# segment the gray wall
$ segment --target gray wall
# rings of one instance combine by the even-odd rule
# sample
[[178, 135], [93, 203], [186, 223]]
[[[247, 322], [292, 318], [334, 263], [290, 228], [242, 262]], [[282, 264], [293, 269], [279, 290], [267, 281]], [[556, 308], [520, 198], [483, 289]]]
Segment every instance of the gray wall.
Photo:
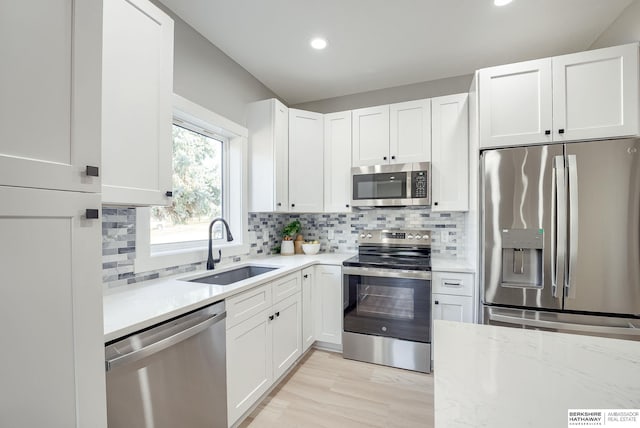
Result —
[[252, 75], [218, 48], [207, 40], [157, 0], [151, 1], [172, 17], [175, 22], [174, 43], [174, 92], [210, 110], [244, 126], [246, 122], [245, 117], [245, 108], [247, 103], [262, 99], [278, 97], [269, 89], [265, 86]]
[[630, 4], [614, 22], [611, 26], [606, 29], [591, 46], [590, 49], [606, 47], [640, 41], [640, 0], [636, 0]]
[[290, 107], [323, 113], [328, 113], [386, 104], [453, 94], [459, 93], [468, 92], [473, 75], [465, 75], [395, 87], [354, 94], [294, 105]]

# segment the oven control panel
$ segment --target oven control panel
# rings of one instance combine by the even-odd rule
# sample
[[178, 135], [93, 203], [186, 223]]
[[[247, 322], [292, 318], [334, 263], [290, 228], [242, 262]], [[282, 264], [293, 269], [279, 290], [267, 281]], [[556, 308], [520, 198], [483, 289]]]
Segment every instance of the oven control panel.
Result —
[[400, 244], [425, 245], [430, 245], [431, 241], [431, 231], [427, 230], [362, 230], [359, 236], [359, 244]]

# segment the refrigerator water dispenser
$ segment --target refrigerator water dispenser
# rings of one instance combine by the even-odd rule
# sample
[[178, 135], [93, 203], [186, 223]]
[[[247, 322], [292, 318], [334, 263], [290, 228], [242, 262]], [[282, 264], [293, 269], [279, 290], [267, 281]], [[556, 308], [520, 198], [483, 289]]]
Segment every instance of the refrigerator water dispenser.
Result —
[[503, 229], [501, 233], [502, 237], [502, 273], [501, 286], [508, 287], [529, 287], [542, 288], [543, 284], [543, 229]]

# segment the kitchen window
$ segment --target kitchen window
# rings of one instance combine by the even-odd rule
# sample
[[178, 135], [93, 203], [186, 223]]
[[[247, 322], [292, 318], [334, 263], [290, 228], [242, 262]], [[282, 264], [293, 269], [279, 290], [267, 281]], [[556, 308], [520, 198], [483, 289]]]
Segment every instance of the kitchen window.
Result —
[[[224, 154], [228, 149], [228, 139], [180, 120], [175, 120], [173, 127], [173, 193], [172, 204], [167, 207], [152, 207], [150, 213], [150, 242], [152, 254], [165, 251], [207, 245], [208, 227], [211, 219], [222, 216], [226, 218], [223, 187]], [[215, 224], [214, 239], [221, 241], [223, 231], [222, 224]]]
[[246, 193], [246, 171], [247, 129], [240, 126], [214, 113], [179, 96], [174, 96], [173, 143], [173, 198], [171, 206], [143, 208], [137, 209], [135, 272], [141, 272], [199, 262], [206, 260], [209, 224], [213, 218], [222, 217], [228, 220], [234, 239], [228, 243], [221, 223], [215, 224], [213, 232], [213, 247], [222, 250], [223, 257], [248, 253], [246, 232], [247, 215], [243, 197]]

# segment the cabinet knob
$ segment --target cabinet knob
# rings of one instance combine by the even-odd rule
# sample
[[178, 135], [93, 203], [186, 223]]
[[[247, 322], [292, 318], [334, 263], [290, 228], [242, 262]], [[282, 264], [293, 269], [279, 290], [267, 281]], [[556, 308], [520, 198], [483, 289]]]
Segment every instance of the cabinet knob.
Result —
[[87, 165], [86, 168], [86, 175], [89, 176], [98, 177], [99, 175], [99, 167], [95, 166], [91, 166]]
[[279, 202], [278, 201], [277, 206], [282, 206], [282, 204], [283, 203]]
[[392, 158], [390, 159], [395, 160], [396, 156], [395, 158], [395, 155], [390, 157]]
[[275, 315], [277, 317], [279, 317], [280, 313], [281, 312], [276, 312]]
[[171, 197], [173, 196], [173, 192], [171, 191], [166, 191], [165, 194], [166, 197]]
[[551, 134], [551, 130], [545, 130], [545, 135], [550, 135]]
[[270, 321], [273, 321], [274, 319], [274, 315], [270, 315], [269, 318]]
[[558, 132], [560, 134], [564, 134], [565, 130], [563, 129], [559, 129]]
[[384, 155], [383, 160], [387, 160], [387, 157], [385, 156]]
[[434, 205], [437, 206], [438, 204], [438, 202], [434, 202]]
[[302, 276], [304, 277], [302, 278], [306, 278], [304, 279], [308, 278], [308, 274], [306, 274]]
[[99, 210], [97, 209], [86, 209], [85, 215], [86, 219], [98, 219], [99, 217]]
[[348, 208], [351, 206], [348, 204], [345, 205], [347, 209]]
[[295, 207], [295, 204], [291, 204], [291, 207]]
[[434, 304], [438, 305], [439, 303], [439, 301], [437, 300], [433, 302], [435, 303]]

